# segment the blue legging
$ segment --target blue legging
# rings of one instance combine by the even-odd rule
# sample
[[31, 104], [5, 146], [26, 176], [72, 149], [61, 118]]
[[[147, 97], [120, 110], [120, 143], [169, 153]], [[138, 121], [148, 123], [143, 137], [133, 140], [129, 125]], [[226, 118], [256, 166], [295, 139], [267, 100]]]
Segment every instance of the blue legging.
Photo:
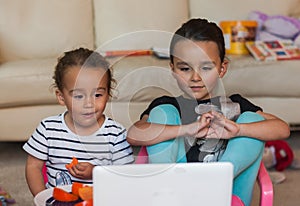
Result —
[[[237, 195], [244, 202], [246, 206], [250, 205], [252, 197], [252, 192], [262, 157], [264, 146], [264, 142], [253, 138], [245, 137], [238, 137], [229, 140], [226, 150], [219, 161], [224, 162], [231, 162], [234, 166], [234, 171], [233, 194]], [[162, 142], [151, 146], [147, 146], [147, 150], [149, 157], [149, 163], [164, 163], [187, 162], [185, 154], [184, 137], [180, 137], [174, 139]], [[167, 104], [160, 105], [152, 109], [149, 115], [148, 122], [160, 124], [175, 125], [180, 125], [181, 123], [179, 112], [173, 105]], [[247, 123], [261, 121], [265, 119], [257, 113], [249, 112], [245, 112], [238, 117], [237, 123]]]

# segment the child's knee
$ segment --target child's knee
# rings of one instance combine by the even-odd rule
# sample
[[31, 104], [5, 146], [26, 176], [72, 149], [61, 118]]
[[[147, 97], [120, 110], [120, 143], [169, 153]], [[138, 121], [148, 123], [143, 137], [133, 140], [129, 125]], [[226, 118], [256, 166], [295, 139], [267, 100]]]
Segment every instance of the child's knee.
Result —
[[172, 163], [176, 162], [176, 158], [177, 154], [176, 154], [178, 150], [178, 146], [175, 140], [175, 139], [171, 140], [170, 140], [162, 142], [149, 146], [146, 147], [148, 153], [149, 163]]
[[[254, 112], [250, 112], [249, 111], [242, 113], [239, 117], [236, 123], [246, 123], [257, 122], [265, 120], [260, 114]], [[263, 149], [264, 145], [264, 141], [262, 141], [258, 139], [246, 137], [241, 137], [239, 140], [241, 143], [245, 141], [249, 143], [250, 144], [252, 143], [254, 148], [255, 146], [258, 150], [258, 151]]]
[[[171, 163], [177, 162], [186, 161], [185, 156], [185, 152], [183, 139], [177, 139], [175, 136], [174, 139], [162, 142], [156, 144], [151, 146], [147, 146], [147, 151], [149, 155], [149, 163], [164, 163], [173, 162]], [[151, 111], [149, 115], [148, 122], [159, 124], [172, 125], [180, 125], [181, 121], [179, 112], [176, 107], [170, 104], [164, 104], [155, 107]]]
[[150, 112], [149, 115], [148, 122], [160, 124], [177, 125], [181, 124], [180, 115], [176, 107], [170, 104], [165, 104], [154, 107]]
[[239, 117], [236, 122], [239, 123], [244, 123], [257, 122], [265, 120], [260, 114], [253, 112], [245, 111], [247, 112], [242, 113]]

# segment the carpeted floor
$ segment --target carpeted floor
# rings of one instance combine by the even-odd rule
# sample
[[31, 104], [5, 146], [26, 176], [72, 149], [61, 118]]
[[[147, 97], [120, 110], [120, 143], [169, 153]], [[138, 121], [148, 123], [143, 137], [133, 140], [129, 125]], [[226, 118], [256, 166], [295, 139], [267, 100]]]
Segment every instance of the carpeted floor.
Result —
[[[13, 206], [29, 206], [33, 205], [33, 198], [28, 188], [26, 183], [24, 170], [26, 159], [26, 153], [22, 149], [23, 142], [0, 142], [0, 186], [10, 193], [17, 203]], [[283, 172], [286, 174], [287, 179], [282, 183], [274, 186], [274, 206], [294, 206], [299, 205], [300, 199], [300, 193], [298, 188], [300, 187], [300, 170], [294, 170], [288, 169]], [[296, 156], [300, 158], [300, 132], [293, 132], [291, 136], [287, 141], [288, 141], [295, 152]], [[257, 184], [254, 191], [254, 196], [252, 206], [259, 206], [259, 194]]]
[[[300, 204], [300, 194], [299, 190], [300, 186], [300, 170], [296, 170], [288, 168], [282, 172], [286, 175], [286, 179], [284, 182], [279, 184], [273, 185], [274, 197], [274, 206], [296, 206]], [[300, 132], [293, 132], [291, 136], [287, 141], [292, 148], [294, 152], [296, 158], [300, 159]], [[255, 188], [253, 201], [251, 206], [258, 206], [259, 204], [259, 198], [258, 187], [256, 184]]]
[[27, 186], [25, 178], [25, 171], [26, 153], [22, 149], [23, 143], [6, 143], [0, 142], [0, 186], [8, 192], [17, 202], [14, 206], [29, 206], [33, 205], [33, 198]]

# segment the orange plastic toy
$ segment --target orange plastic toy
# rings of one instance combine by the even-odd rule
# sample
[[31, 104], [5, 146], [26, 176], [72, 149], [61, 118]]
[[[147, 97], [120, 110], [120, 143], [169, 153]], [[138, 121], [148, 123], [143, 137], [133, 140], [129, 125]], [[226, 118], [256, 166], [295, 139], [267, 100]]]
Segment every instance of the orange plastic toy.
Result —
[[72, 168], [72, 167], [77, 165], [78, 163], [78, 162], [77, 158], [73, 157], [71, 163], [65, 165], [66, 168], [68, 169]]
[[82, 183], [77, 182], [73, 182], [72, 187], [72, 194], [79, 196], [79, 189], [84, 187], [84, 184]]
[[60, 188], [56, 187], [54, 187], [53, 192], [53, 198], [58, 201], [66, 202], [70, 202], [78, 200], [79, 197], [73, 194], [69, 193], [66, 191]]
[[83, 200], [89, 200], [93, 198], [93, 187], [89, 186], [85, 186], [83, 187], [78, 189], [79, 197]]

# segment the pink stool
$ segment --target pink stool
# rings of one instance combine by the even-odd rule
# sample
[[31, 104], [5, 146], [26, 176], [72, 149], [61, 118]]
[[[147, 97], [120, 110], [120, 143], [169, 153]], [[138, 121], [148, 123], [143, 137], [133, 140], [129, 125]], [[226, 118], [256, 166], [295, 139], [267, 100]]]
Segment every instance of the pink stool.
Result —
[[47, 170], [45, 163], [42, 169], [42, 172], [44, 180], [45, 185], [48, 181], [47, 172]]
[[[260, 206], [272, 206], [273, 204], [273, 185], [266, 169], [263, 163], [261, 163], [258, 173], [257, 179], [260, 189]], [[141, 148], [137, 156], [135, 163], [138, 164], [147, 164], [148, 162], [148, 154], [146, 148], [147, 147], [141, 147]], [[238, 196], [232, 195], [232, 201], [231, 206], [244, 206], [244, 204]]]

